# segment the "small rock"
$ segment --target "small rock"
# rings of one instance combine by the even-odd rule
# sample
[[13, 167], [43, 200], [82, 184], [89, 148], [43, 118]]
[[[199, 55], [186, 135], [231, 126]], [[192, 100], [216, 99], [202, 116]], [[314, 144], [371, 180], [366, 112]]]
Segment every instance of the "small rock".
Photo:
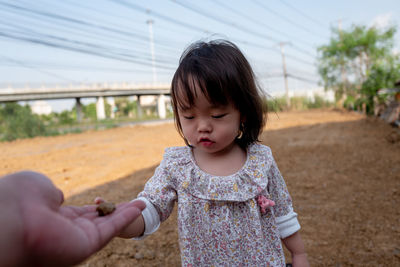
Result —
[[388, 141], [388, 142], [393, 143], [399, 142], [400, 140], [400, 133], [399, 133], [395, 131], [392, 132], [384, 138]]
[[141, 252], [137, 252], [137, 254], [136, 252], [134, 256], [136, 260], [140, 260], [144, 258], [144, 256]]
[[109, 214], [113, 212], [116, 208], [114, 204], [110, 202], [101, 202], [96, 209], [96, 212], [97, 210], [99, 216], [104, 216]]
[[156, 255], [154, 251], [152, 250], [148, 250], [147, 252], [146, 250], [145, 257], [146, 259], [150, 259], [150, 260], [154, 259]]
[[393, 252], [394, 255], [398, 258], [400, 258], [400, 249], [396, 248], [395, 248]]

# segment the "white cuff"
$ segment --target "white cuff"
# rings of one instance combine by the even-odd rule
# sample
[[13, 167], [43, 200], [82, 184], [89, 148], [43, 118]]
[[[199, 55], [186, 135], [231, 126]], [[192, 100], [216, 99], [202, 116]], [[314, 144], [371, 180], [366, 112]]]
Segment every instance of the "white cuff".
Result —
[[300, 229], [300, 225], [297, 219], [297, 213], [296, 213], [292, 211], [288, 214], [280, 217], [277, 217], [276, 220], [279, 232], [282, 239], [287, 237], [293, 234], [299, 230]]
[[156, 231], [157, 231], [160, 225], [160, 220], [159, 215], [153, 204], [145, 198], [144, 197], [140, 197], [131, 201], [140, 200], [146, 203], [146, 208], [142, 211], [142, 215], [144, 219], [145, 226], [145, 230], [142, 236], [136, 237], [131, 239], [137, 240], [140, 240], [145, 238], [147, 236], [152, 234]]

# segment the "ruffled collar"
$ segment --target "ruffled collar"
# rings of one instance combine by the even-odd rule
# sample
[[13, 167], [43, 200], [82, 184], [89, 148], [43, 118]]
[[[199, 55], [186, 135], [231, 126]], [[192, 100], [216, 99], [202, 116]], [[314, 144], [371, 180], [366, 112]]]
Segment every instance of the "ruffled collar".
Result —
[[185, 147], [184, 151], [178, 156], [180, 164], [188, 165], [177, 171], [182, 172], [184, 178], [181, 180], [180, 187], [189, 194], [202, 199], [224, 201], [245, 201], [254, 198], [267, 188], [268, 182], [267, 174], [272, 162], [270, 157], [271, 153], [269, 148], [263, 145], [257, 144], [253, 144], [248, 147], [247, 154], [247, 158], [245, 163], [240, 170], [233, 174], [228, 176], [217, 176], [209, 174], [199, 168], [195, 161], [190, 147]]

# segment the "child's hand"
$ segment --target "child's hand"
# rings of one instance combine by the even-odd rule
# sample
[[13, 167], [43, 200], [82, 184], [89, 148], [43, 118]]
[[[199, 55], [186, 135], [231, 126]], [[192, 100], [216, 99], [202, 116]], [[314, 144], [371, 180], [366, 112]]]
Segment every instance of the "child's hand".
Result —
[[266, 209], [275, 205], [275, 202], [271, 200], [266, 198], [265, 196], [261, 195], [259, 195], [257, 199], [257, 202], [260, 207], [260, 209], [262, 214], [266, 213]]
[[[142, 216], [138, 216], [135, 220], [130, 223], [127, 227], [121, 230], [118, 236], [118, 237], [125, 238], [130, 238], [137, 237], [142, 235], [145, 229], [144, 222], [144, 220]], [[101, 197], [96, 197], [94, 201], [96, 205], [100, 205], [102, 203], [106, 203], [107, 201]], [[144, 202], [140, 200], [136, 200], [132, 202], [140, 202], [144, 204]]]
[[304, 253], [300, 254], [292, 254], [292, 257], [293, 267], [308, 267], [310, 266], [307, 258], [307, 255]]

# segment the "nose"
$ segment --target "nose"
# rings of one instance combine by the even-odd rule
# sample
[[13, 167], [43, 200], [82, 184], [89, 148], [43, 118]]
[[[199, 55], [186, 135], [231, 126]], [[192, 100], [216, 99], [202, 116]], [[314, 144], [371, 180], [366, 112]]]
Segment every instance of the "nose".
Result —
[[198, 121], [198, 126], [197, 124], [198, 132], [211, 132], [212, 130], [212, 125], [209, 119], [204, 118], [200, 118]]

